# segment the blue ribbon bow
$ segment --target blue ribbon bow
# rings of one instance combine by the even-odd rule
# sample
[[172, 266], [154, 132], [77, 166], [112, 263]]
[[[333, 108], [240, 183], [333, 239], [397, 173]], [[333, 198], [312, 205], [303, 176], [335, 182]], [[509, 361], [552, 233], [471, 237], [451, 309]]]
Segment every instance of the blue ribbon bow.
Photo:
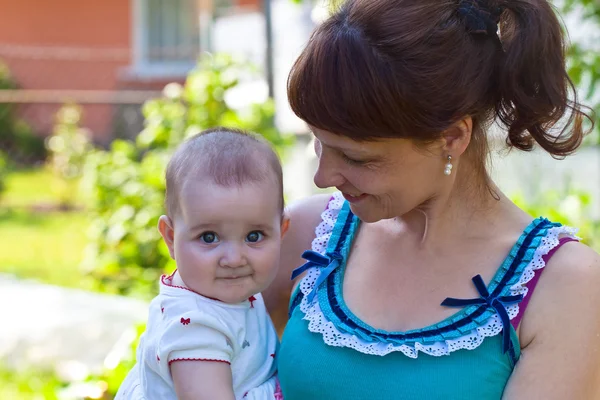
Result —
[[520, 302], [523, 298], [523, 295], [501, 296], [494, 297], [490, 295], [488, 290], [481, 276], [477, 275], [471, 279], [481, 297], [473, 299], [466, 299], [446, 298], [441, 304], [442, 306], [455, 307], [464, 307], [472, 305], [487, 305], [493, 308], [500, 317], [503, 327], [502, 332], [503, 330], [503, 353], [506, 353], [510, 348], [510, 319], [506, 310], [506, 306], [512, 304]]
[[327, 253], [327, 255], [323, 255], [317, 252], [311, 250], [307, 250], [301, 256], [308, 262], [297, 268], [292, 272], [291, 279], [293, 280], [308, 269], [314, 267], [324, 268], [316, 281], [312, 290], [307, 297], [308, 301], [311, 302], [316, 294], [317, 289], [337, 267], [339, 267], [343, 258], [339, 252]]

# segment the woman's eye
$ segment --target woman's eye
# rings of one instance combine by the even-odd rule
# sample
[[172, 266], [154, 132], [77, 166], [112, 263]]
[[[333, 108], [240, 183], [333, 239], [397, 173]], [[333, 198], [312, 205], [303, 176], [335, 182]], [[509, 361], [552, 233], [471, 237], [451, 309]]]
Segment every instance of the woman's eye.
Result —
[[246, 238], [246, 241], [251, 243], [255, 243], [260, 241], [264, 238], [264, 234], [258, 231], [253, 231], [248, 234]]
[[211, 244], [219, 241], [217, 234], [214, 232], [206, 232], [200, 235], [200, 237], [201, 241], [207, 244]]
[[359, 166], [364, 165], [368, 162], [367, 161], [357, 160], [351, 158], [344, 154], [342, 154], [342, 158], [343, 158], [345, 162], [351, 165], [355, 165]]

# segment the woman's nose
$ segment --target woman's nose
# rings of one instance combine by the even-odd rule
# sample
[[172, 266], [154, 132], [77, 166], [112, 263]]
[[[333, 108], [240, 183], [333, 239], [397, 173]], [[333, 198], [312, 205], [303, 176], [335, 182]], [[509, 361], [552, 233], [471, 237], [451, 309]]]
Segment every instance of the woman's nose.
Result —
[[338, 187], [342, 186], [346, 179], [340, 174], [338, 169], [334, 162], [330, 156], [321, 151], [319, 155], [318, 162], [318, 166], [314, 176], [314, 182], [317, 187], [322, 188], [334, 187]]

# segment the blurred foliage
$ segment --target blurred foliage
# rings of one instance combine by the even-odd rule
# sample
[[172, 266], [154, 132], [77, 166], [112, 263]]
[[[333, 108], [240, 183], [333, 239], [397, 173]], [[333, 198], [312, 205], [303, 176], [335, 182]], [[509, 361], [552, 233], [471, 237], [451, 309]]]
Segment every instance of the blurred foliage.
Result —
[[31, 400], [90, 400], [94, 399], [113, 400], [121, 384], [136, 362], [136, 352], [140, 338], [145, 330], [145, 324], [139, 324], [130, 331], [129, 343], [121, 348], [114, 348], [105, 360], [103, 370], [99, 373], [91, 374], [80, 380], [68, 382], [54, 371], [32, 368], [24, 370], [15, 370], [0, 365], [0, 399]]
[[[60, 204], [61, 195], [54, 186], [49, 184], [56, 179], [53, 173], [46, 168], [38, 166], [29, 168], [12, 168], [9, 161], [9, 167], [5, 179], [6, 190], [0, 200], [3, 207], [34, 210], [41, 209], [57, 209], [56, 206]], [[76, 201], [77, 205], [81, 207], [85, 206], [85, 200], [78, 188], [80, 182], [76, 179], [68, 182], [69, 190], [73, 195], [77, 197]]]
[[[22, 120], [18, 118], [16, 105], [9, 103], [0, 103], [0, 149], [9, 154], [12, 160], [19, 164], [29, 164], [43, 160], [46, 155], [43, 139], [35, 135], [30, 127]], [[13, 90], [18, 88], [7, 66], [0, 61], [0, 90]]]
[[87, 157], [83, 180], [93, 200], [93, 211], [95, 218], [90, 230], [91, 242], [87, 250], [83, 266], [95, 279], [100, 289], [115, 293], [148, 296], [155, 292], [158, 276], [166, 270], [172, 270], [174, 266], [156, 228], [159, 216], [163, 213], [164, 189], [164, 171], [170, 156], [178, 144], [188, 137], [205, 129], [220, 126], [236, 127], [260, 133], [271, 142], [280, 154], [292, 142], [277, 131], [274, 125], [274, 103], [270, 100], [238, 109], [232, 108], [226, 100], [244, 79], [252, 77], [256, 72], [251, 67], [228, 56], [219, 54], [205, 58], [189, 76], [184, 87], [174, 83], [165, 86], [163, 98], [148, 101], [144, 106], [145, 128], [134, 142], [115, 140], [108, 151], [97, 150]]
[[533, 217], [545, 217], [554, 222], [559, 222], [565, 225], [578, 228], [578, 235], [582, 240], [586, 244], [600, 252], [600, 220], [593, 218], [591, 214], [592, 199], [589, 193], [581, 190], [572, 189], [568, 189], [563, 191], [552, 190], [537, 194], [533, 199], [526, 199], [524, 195], [517, 193], [510, 198], [521, 208]]
[[52, 185], [55, 192], [59, 194], [59, 205], [68, 209], [73, 207], [77, 200], [77, 192], [73, 191], [73, 182], [78, 181], [82, 174], [85, 161], [87, 156], [93, 148], [90, 138], [91, 134], [87, 129], [80, 127], [82, 115], [82, 108], [74, 104], [67, 104], [61, 108], [57, 114], [57, 122], [53, 130], [53, 134], [46, 139], [46, 147], [48, 151], [47, 166], [54, 174]]
[[[571, 43], [568, 52], [568, 70], [569, 74], [577, 88], [581, 89], [586, 88], [580, 93], [595, 112], [594, 118], [595, 124], [595, 128], [593, 133], [587, 141], [600, 146], [600, 47], [597, 43], [593, 45], [578, 43]], [[596, 0], [563, 0], [561, 6], [562, 12], [566, 14], [576, 12], [580, 12], [584, 21], [589, 23], [597, 29], [596, 37], [600, 37], [600, 1]]]
[[90, 132], [86, 129], [80, 127], [82, 115], [82, 109], [78, 105], [72, 104], [67, 104], [61, 108], [57, 114], [57, 122], [54, 128], [53, 133], [46, 141], [46, 145], [49, 155], [47, 162], [49, 167], [56, 175], [65, 180], [72, 180], [80, 177], [82, 173], [83, 167], [87, 153], [92, 150], [92, 145], [90, 139]]
[[0, 267], [0, 273], [5, 273], [26, 279], [33, 279], [49, 284], [82, 289], [86, 289], [92, 286], [87, 281], [80, 268], [83, 252], [86, 245], [86, 238], [83, 234], [89, 225], [89, 219], [85, 212], [61, 212], [42, 210], [21, 209], [14, 207], [0, 207]]
[[0, 365], [0, 399], [7, 400], [59, 400], [57, 394], [64, 384], [56, 377], [53, 371], [32, 369], [22, 370], [16, 370]]
[[128, 347], [120, 354], [115, 354], [114, 362], [110, 362], [105, 363], [105, 370], [100, 374], [88, 377], [87, 382], [92, 388], [98, 388], [102, 390], [103, 399], [113, 399], [126, 376], [136, 363], [136, 351], [142, 334], [145, 332], [146, 324], [140, 324], [135, 327], [134, 335]]
[[0, 150], [0, 197], [5, 190], [6, 188], [6, 184], [5, 182], [6, 176], [8, 172], [8, 159], [5, 153]]

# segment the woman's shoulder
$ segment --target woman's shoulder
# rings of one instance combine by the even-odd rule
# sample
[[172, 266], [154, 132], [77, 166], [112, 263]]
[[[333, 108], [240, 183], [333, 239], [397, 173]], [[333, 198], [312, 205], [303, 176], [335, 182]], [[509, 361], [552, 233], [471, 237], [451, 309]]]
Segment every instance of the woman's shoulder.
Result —
[[314, 225], [313, 228], [319, 223], [323, 212], [328, 206], [330, 202], [337, 198], [336, 194], [326, 193], [322, 194], [317, 194], [296, 201], [290, 204], [286, 209], [287, 212], [291, 220], [298, 228], [306, 225]]
[[565, 340], [575, 327], [595, 332], [600, 326], [600, 314], [598, 308], [600, 301], [600, 255], [590, 247], [580, 242], [569, 242], [560, 247], [547, 263], [533, 296], [524, 316], [521, 331], [522, 346], [526, 347], [535, 340], [542, 341], [546, 335], [553, 335], [555, 339], [564, 336]]
[[317, 227], [321, 225], [322, 215], [332, 199], [332, 194], [319, 194], [296, 201], [286, 208], [286, 213], [290, 220], [289, 228], [283, 239], [278, 273], [270, 286], [262, 293], [265, 304], [278, 332], [281, 333], [287, 321], [288, 303], [294, 282], [290, 278], [293, 270], [303, 264], [302, 254], [304, 250], [310, 249], [314, 238]]
[[573, 241], [573, 242], [566, 244], [559, 249], [554, 257], [548, 262], [547, 269], [549, 269], [556, 265], [553, 269], [558, 272], [562, 270], [563, 274], [567, 272], [578, 274], [596, 274], [600, 272], [597, 267], [600, 267], [600, 255], [593, 249], [584, 243], [577, 241]]
[[319, 226], [323, 224], [323, 220], [331, 202], [335, 200], [335, 195], [329, 194], [319, 194], [295, 202], [289, 206], [287, 212], [290, 219], [290, 227], [283, 241], [283, 245], [282, 252], [295, 256], [291, 264], [292, 269], [298, 266], [296, 260], [300, 260], [300, 256], [304, 250], [310, 249], [313, 240], [318, 233], [316, 231]]
[[600, 255], [590, 247], [578, 241], [565, 243], [547, 263], [539, 288], [543, 296], [545, 292], [557, 293], [556, 295], [573, 295], [582, 296], [581, 291], [590, 290], [596, 292], [600, 295], [600, 259]]
[[[600, 261], [600, 255], [590, 247], [580, 242], [571, 242], [563, 245], [548, 262], [543, 276], [544, 280], [540, 282], [542, 291], [556, 293], [557, 296], [575, 296], [577, 297], [594, 292], [600, 300]], [[600, 303], [596, 303], [594, 307], [598, 307]]]
[[324, 221], [329, 223], [334, 222], [336, 210], [342, 207], [337, 205], [338, 194], [318, 194], [295, 202], [287, 208], [287, 212], [290, 219], [290, 228], [283, 241], [283, 246], [285, 250], [300, 250], [300, 255], [303, 250], [310, 249], [312, 240], [319, 235], [318, 229], [324, 225]]

